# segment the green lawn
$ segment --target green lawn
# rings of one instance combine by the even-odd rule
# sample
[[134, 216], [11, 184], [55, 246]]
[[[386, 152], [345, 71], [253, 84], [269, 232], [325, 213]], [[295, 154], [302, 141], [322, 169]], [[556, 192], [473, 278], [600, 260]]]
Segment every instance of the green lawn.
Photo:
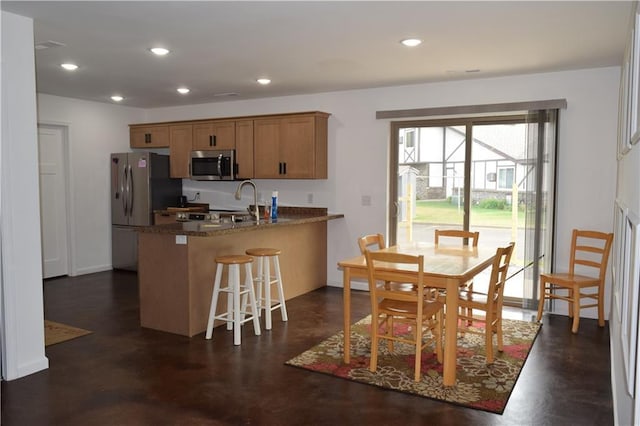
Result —
[[[426, 223], [449, 224], [461, 225], [463, 221], [463, 217], [462, 206], [458, 212], [458, 206], [447, 201], [423, 201], [416, 201], [416, 213], [414, 222]], [[512, 213], [511, 209], [501, 210], [480, 208], [476, 206], [472, 206], [471, 211], [471, 226], [482, 226], [511, 227]], [[524, 225], [524, 211], [518, 211], [518, 223], [520, 227]]]

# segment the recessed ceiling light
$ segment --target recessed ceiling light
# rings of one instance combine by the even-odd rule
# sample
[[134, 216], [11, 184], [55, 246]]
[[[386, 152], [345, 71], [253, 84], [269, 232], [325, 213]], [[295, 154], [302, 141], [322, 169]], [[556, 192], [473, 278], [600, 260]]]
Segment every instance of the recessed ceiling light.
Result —
[[410, 47], [414, 47], [420, 45], [422, 42], [422, 40], [414, 38], [407, 38], [409, 39], [405, 39], [401, 40], [401, 43], [406, 46]]
[[168, 49], [160, 47], [156, 47], [149, 49], [149, 50], [156, 55], [161, 56], [167, 55], [170, 51]]
[[65, 63], [61, 64], [61, 67], [65, 69], [65, 70], [72, 71], [76, 70], [79, 67], [75, 64], [69, 63]]
[[261, 78], [257, 79], [257, 82], [262, 85], [267, 85], [271, 83], [271, 80], [267, 78]]
[[176, 90], [181, 94], [188, 94], [190, 91], [190, 89], [185, 87], [181, 87]]
[[120, 102], [125, 98], [119, 95], [114, 95], [110, 97], [112, 98], [111, 99], [116, 102]]

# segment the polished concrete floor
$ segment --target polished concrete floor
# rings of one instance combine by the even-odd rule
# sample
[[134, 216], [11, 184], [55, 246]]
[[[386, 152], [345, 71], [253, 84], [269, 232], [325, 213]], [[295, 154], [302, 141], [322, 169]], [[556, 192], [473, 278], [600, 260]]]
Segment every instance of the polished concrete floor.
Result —
[[[243, 345], [234, 348], [231, 333], [218, 327], [212, 341], [206, 341], [203, 334], [189, 338], [141, 328], [138, 323], [137, 279], [134, 273], [114, 271], [45, 281], [44, 286], [46, 319], [92, 330], [93, 334], [45, 348], [51, 368], [21, 379], [2, 383], [2, 425], [417, 425], [613, 425], [608, 326], [600, 329], [594, 320], [581, 321], [579, 334], [571, 335], [569, 319], [559, 316], [545, 316], [542, 328], [502, 416], [377, 388], [285, 366], [284, 362], [340, 330], [342, 318], [342, 290], [333, 288], [324, 288], [288, 301], [289, 323], [282, 323], [276, 314], [273, 330], [254, 337], [252, 327], [243, 327]], [[369, 313], [368, 293], [353, 292], [353, 321]]]

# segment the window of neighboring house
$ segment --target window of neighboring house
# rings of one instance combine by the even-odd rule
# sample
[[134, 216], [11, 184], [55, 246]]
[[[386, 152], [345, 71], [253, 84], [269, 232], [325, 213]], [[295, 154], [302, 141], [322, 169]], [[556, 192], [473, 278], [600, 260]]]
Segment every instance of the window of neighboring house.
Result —
[[515, 168], [511, 167], [498, 168], [498, 189], [508, 189], [508, 190], [512, 189], [513, 184], [514, 180], [514, 169]]

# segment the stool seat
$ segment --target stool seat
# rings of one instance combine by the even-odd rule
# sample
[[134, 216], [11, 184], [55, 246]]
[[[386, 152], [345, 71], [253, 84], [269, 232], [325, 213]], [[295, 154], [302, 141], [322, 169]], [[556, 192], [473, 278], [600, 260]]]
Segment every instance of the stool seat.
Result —
[[[273, 310], [280, 309], [282, 320], [286, 321], [288, 320], [284, 296], [282, 280], [279, 262], [280, 249], [260, 247], [261, 248], [250, 248], [245, 251], [246, 254], [255, 257], [257, 261], [257, 269], [254, 280], [257, 286], [257, 302], [259, 315], [261, 315], [263, 309], [265, 313], [265, 329], [270, 330], [272, 326], [272, 317], [271, 313]], [[272, 285], [276, 285], [277, 299], [272, 299], [271, 290]], [[275, 276], [271, 275], [271, 265], [272, 263]]]
[[234, 264], [239, 264], [252, 263], [254, 259], [250, 256], [246, 255], [222, 255], [224, 256], [219, 256], [215, 258], [215, 262], [219, 264], [223, 264], [227, 265]]
[[280, 249], [270, 248], [251, 248], [246, 250], [246, 254], [252, 256], [260, 257], [265, 256], [274, 256], [282, 254]]

